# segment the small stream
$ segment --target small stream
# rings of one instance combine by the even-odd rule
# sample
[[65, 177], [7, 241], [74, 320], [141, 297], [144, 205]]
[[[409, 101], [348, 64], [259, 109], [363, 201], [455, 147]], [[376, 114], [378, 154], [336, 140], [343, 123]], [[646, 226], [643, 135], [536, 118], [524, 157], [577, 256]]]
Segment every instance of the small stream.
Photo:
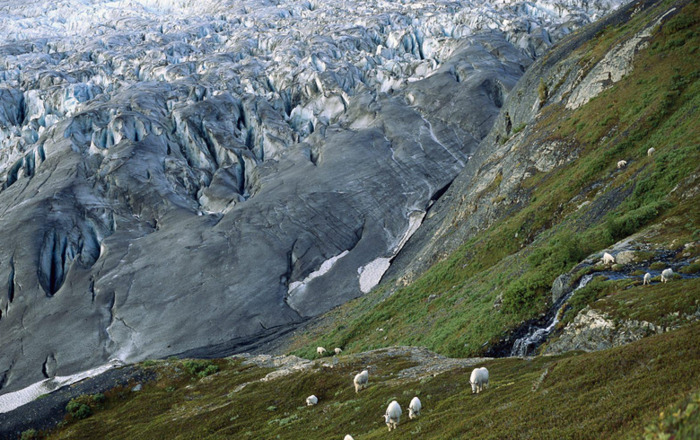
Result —
[[573, 296], [575, 292], [584, 287], [592, 280], [596, 273], [592, 273], [582, 277], [577, 287], [559, 299], [553, 308], [556, 311], [544, 327], [534, 327], [523, 337], [519, 338], [514, 342], [509, 356], [525, 356], [545, 341], [550, 334], [554, 329], [559, 320], [567, 301]]
[[[614, 271], [608, 270], [595, 272], [582, 276], [575, 288], [565, 294], [553, 305], [545, 316], [528, 321], [512, 332], [510, 337], [490, 349], [488, 355], [498, 357], [522, 357], [532, 355], [539, 346], [544, 343], [554, 330], [559, 321], [570, 298], [579, 290], [586, 286], [594, 277], [601, 276], [613, 281], [625, 279], [633, 279], [642, 280], [644, 275], [632, 275], [632, 272], [640, 270], [649, 273], [654, 277], [660, 276], [662, 270], [651, 270], [647, 264], [629, 265], [624, 271]], [[668, 265], [673, 269], [675, 274], [683, 279], [700, 277], [700, 273], [686, 274], [679, 273], [678, 269], [690, 263], [690, 259], [682, 262]]]

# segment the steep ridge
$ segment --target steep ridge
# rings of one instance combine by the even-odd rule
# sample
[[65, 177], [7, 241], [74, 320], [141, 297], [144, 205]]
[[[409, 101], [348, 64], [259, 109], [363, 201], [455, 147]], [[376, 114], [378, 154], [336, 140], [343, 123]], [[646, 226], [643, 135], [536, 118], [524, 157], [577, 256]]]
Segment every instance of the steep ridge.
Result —
[[510, 3], [474, 2], [355, 2], [353, 9], [341, 2], [242, 2], [138, 1], [117, 2], [64, 0], [59, 2], [6, 2], [1, 6], [2, 41], [0, 135], [0, 279], [9, 281], [7, 298], [0, 299], [0, 375], [3, 394], [46, 378], [46, 359], [52, 359], [52, 374], [66, 376], [117, 360], [125, 362], [184, 353], [213, 356], [235, 352], [373, 289], [432, 203], [466, 164], [489, 131], [508, 92], [532, 60], [559, 38], [618, 5], [619, 1]]

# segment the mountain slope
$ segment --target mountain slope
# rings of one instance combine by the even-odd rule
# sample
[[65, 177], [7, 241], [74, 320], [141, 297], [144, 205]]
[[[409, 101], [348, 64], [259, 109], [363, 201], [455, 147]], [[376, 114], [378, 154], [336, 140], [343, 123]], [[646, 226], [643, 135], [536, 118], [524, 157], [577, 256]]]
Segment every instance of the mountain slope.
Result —
[[[538, 318], [585, 273], [605, 268], [595, 265], [603, 250], [636, 252], [635, 261], [620, 269], [639, 285], [645, 272], [660, 273], [657, 266], [681, 269], [698, 257], [698, 170], [700, 150], [698, 142], [698, 76], [696, 58], [698, 11], [695, 2], [644, 2], [632, 4], [607, 20], [610, 25], [586, 28], [533, 65], [508, 98], [494, 128], [468, 166], [426, 216], [426, 222], [392, 266], [405, 268], [405, 272], [393, 271], [395, 281], [330, 313], [310, 335], [301, 335], [291, 347], [307, 346], [296, 353], [310, 355], [316, 345], [342, 346], [356, 351], [392, 344], [422, 345], [451, 356], [466, 356], [498, 351], [514, 330], [530, 325], [524, 321]], [[606, 60], [628, 45], [633, 45], [626, 61], [631, 71], [621, 78], [618, 66], [607, 67], [616, 81], [607, 79]], [[587, 104], [571, 109], [572, 97], [580, 95], [582, 89], [592, 99]], [[697, 286], [684, 279], [692, 302], [698, 298]], [[602, 89], [593, 90], [590, 85], [603, 71]], [[609, 295], [620, 291], [613, 287], [599, 288]], [[618, 160], [627, 160], [625, 168], [617, 169]], [[567, 285], [553, 289], [557, 279]], [[697, 267], [690, 265], [686, 270], [696, 274]], [[423, 273], [420, 269], [439, 261]]]

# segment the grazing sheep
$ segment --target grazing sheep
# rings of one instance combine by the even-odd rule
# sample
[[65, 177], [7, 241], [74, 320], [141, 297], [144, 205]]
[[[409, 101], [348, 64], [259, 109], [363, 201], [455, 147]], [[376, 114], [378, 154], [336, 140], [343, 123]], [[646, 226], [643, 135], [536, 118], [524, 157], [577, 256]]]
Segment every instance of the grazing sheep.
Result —
[[318, 346], [316, 350], [318, 356], [324, 356], [327, 352], [327, 350], [323, 347]]
[[314, 395], [312, 395], [306, 398], [306, 402], [307, 406], [312, 406], [317, 404], [318, 402], [318, 398]]
[[673, 277], [674, 273], [672, 269], [670, 268], [666, 268], [668, 269], [664, 269], [661, 274], [661, 280], [664, 284], [665, 283]]
[[356, 393], [359, 393], [359, 389], [360, 390], [366, 387], [368, 383], [368, 372], [367, 370], [363, 370], [363, 371], [359, 373], [355, 376], [353, 381], [354, 383]]
[[337, 346], [334, 350], [335, 354], [338, 355], [342, 352], [342, 349], [338, 347]]
[[354, 440], [354, 438], [350, 435], [346, 435], [343, 440]]
[[409, 419], [413, 419], [418, 417], [420, 415], [420, 411], [422, 407], [422, 406], [421, 402], [418, 397], [414, 397], [411, 401], [409, 405]]
[[398, 425], [400, 420], [400, 416], [402, 415], [402, 411], [398, 402], [394, 400], [388, 406], [384, 418], [389, 430], [396, 429]]
[[615, 257], [610, 254], [606, 252], [603, 255], [602, 260], [603, 264], [607, 265], [609, 264], [611, 265], [615, 263]]
[[650, 286], [650, 282], [652, 277], [650, 273], [646, 273], [643, 278], [643, 285], [645, 285], [649, 284]]
[[653, 147], [652, 147], [650, 148], [649, 148], [647, 152], [648, 156], [653, 156], [651, 155], [655, 152], [655, 148]]
[[472, 393], [479, 393], [487, 387], [489, 383], [489, 375], [488, 370], [484, 367], [473, 369], [470, 378], [470, 383], [472, 387]]
[[624, 168], [627, 164], [627, 161], [625, 160], [621, 160], [617, 162], [617, 168], [620, 169]]

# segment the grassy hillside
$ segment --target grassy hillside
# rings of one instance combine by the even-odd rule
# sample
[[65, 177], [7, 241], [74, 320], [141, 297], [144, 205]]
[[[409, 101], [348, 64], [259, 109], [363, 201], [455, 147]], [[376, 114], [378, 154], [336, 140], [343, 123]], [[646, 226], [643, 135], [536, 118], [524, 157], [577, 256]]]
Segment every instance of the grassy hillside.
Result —
[[[450, 356], [479, 355], [524, 320], [537, 316], [551, 305], [549, 290], [554, 279], [588, 256], [638, 232], [637, 239], [652, 249], [682, 250], [684, 244], [700, 239], [700, 205], [697, 177], [700, 166], [700, 67], [698, 61], [700, 6], [694, 0], [654, 32], [648, 47], [636, 55], [633, 72], [574, 112], [555, 101], [544, 106], [534, 127], [525, 134], [533, 141], [557, 140], [579, 158], [549, 173], [536, 173], [520, 183], [522, 191], [529, 194], [529, 204], [468, 242], [409, 286], [395, 287], [390, 281], [371, 293], [336, 309], [293, 345], [296, 354], [312, 357], [315, 346], [340, 346], [355, 352], [394, 344], [421, 345]], [[650, 17], [680, 2], [667, 1], [635, 17], [627, 24], [606, 29], [571, 55], [582, 66], [592, 66], [613, 46], [638, 32], [651, 21]], [[487, 189], [480, 203], [498, 203]], [[615, 167], [618, 160], [624, 158], [630, 163], [620, 171]], [[699, 255], [697, 245], [683, 259]], [[558, 92], [556, 83], [546, 94], [552, 96]], [[605, 294], [614, 294], [621, 289], [607, 288]], [[696, 283], [684, 290], [697, 293]], [[651, 157], [646, 154], [651, 146], [657, 150]]]
[[[436, 375], [430, 370], [417, 374], [408, 369], [420, 363], [398, 349], [394, 355], [378, 352], [336, 357], [317, 362], [312, 368], [268, 381], [255, 381], [271, 370], [243, 364], [240, 358], [216, 361], [219, 371], [203, 378], [191, 373], [192, 361], [171, 360], [146, 363], [143, 367], [155, 371], [160, 378], [134, 393], [129, 387], [113, 390], [96, 399], [86, 396], [81, 399], [93, 409], [90, 417], [80, 420], [68, 416], [64, 426], [46, 437], [52, 439], [229, 439], [340, 439], [351, 433], [356, 440], [387, 438], [457, 439], [468, 438], [493, 439], [601, 439], [640, 438], [645, 431], [654, 439], [658, 433], [692, 429], [687, 423], [698, 416], [691, 405], [696, 400], [700, 378], [700, 323], [689, 327], [603, 352], [540, 357], [529, 360], [510, 358], [482, 362], [491, 374], [490, 387], [481, 394], [473, 396], [468, 380], [472, 366], [455, 367]], [[388, 403], [397, 399], [405, 411], [397, 430], [389, 434], [381, 418]], [[368, 366], [371, 373], [369, 387], [356, 395], [352, 386], [352, 376]], [[421, 399], [424, 409], [419, 420], [408, 421], [407, 404], [415, 394]], [[319, 396], [319, 405], [311, 407], [303, 405], [309, 394]], [[241, 389], [240, 384], [251, 382]]]

